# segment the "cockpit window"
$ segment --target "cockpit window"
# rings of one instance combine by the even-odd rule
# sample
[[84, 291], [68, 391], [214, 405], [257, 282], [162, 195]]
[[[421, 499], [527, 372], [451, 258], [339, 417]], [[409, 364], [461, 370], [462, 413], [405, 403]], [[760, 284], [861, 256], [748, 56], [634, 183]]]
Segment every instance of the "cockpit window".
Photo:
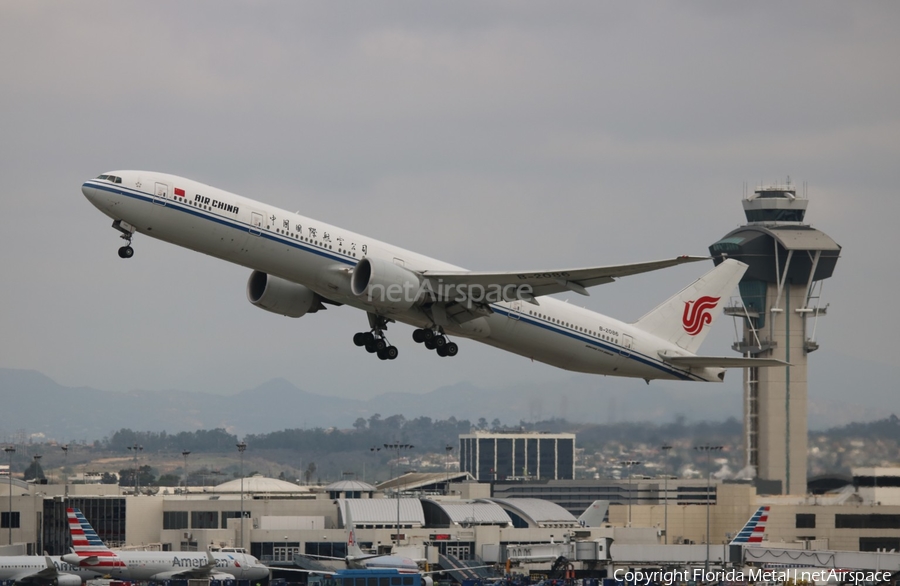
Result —
[[102, 174], [97, 177], [98, 180], [104, 180], [109, 181], [113, 183], [119, 184], [123, 183], [121, 177], [110, 175]]

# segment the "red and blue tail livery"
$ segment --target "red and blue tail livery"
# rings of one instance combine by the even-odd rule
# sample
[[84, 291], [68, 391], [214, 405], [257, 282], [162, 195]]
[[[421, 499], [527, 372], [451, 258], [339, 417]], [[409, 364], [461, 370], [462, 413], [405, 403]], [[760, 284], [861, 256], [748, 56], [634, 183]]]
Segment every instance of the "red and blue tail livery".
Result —
[[737, 535], [731, 542], [731, 544], [743, 544], [762, 543], [765, 534], [765, 530], [770, 508], [769, 506], [761, 506], [753, 515]]
[[121, 567], [125, 566], [124, 562], [111, 550], [107, 547], [79, 509], [67, 508], [67, 514], [73, 551], [78, 560], [78, 565], [109, 567]]

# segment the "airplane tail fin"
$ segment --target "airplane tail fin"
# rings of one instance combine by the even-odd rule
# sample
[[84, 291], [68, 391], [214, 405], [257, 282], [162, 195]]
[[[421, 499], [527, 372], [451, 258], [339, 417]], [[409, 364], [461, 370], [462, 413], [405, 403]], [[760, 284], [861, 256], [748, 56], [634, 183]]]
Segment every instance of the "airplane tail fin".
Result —
[[355, 534], [355, 527], [352, 518], [350, 503], [346, 500], [344, 501], [345, 521], [345, 533], [347, 545], [347, 554], [348, 558], [358, 558], [366, 556], [359, 546]]
[[769, 506], [761, 506], [753, 515], [730, 543], [730, 545], [736, 545], [756, 543], [762, 543], [764, 534], [770, 508]]
[[634, 325], [642, 330], [669, 341], [688, 352], [695, 353], [705, 338], [714, 320], [722, 313], [720, 308], [724, 303], [724, 298], [732, 293], [747, 269], [747, 265], [733, 259], [727, 259], [715, 268], [675, 295], [640, 318]]
[[68, 508], [67, 513], [73, 553], [64, 557], [78, 559], [82, 565], [101, 566], [125, 566], [116, 553], [107, 547], [79, 509], [75, 508]]

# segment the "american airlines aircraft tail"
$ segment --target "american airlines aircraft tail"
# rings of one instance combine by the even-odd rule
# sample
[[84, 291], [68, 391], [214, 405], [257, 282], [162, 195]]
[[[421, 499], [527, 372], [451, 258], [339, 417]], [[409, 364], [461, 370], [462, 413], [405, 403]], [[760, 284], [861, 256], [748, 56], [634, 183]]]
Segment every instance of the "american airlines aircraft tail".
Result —
[[646, 314], [633, 324], [637, 327], [675, 345], [690, 353], [696, 353], [710, 330], [712, 324], [722, 312], [720, 305], [736, 288], [746, 269], [746, 265], [736, 261], [723, 263], [718, 268], [701, 277], [678, 293]]
[[761, 506], [751, 517], [730, 543], [731, 545], [740, 544], [758, 543], [762, 542], [768, 518], [770, 506]]

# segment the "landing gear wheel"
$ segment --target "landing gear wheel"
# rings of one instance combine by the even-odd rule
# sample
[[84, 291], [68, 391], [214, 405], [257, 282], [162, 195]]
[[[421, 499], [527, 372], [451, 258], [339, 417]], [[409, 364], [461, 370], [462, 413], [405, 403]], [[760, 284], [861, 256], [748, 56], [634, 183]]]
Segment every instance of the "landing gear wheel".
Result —
[[363, 335], [364, 345], [374, 344], [376, 340], [376, 339], [373, 333], [369, 332], [365, 332], [361, 335]]
[[375, 353], [379, 350], [375, 347], [375, 342], [370, 342], [372, 343], [366, 343], [365, 346], [366, 351], [370, 353]]
[[377, 350], [377, 355], [380, 360], [387, 360], [388, 358], [386, 349], [382, 349], [378, 351]]
[[355, 345], [359, 347], [365, 346], [366, 342], [366, 334], [361, 332], [354, 334], [353, 339]]
[[397, 358], [398, 354], [398, 349], [394, 346], [389, 346], [383, 350], [383, 352], [388, 360], [393, 360]]
[[436, 347], [435, 343], [433, 338], [431, 339], [426, 339], [424, 342], [425, 347], [430, 350], [434, 350]]
[[438, 335], [433, 338], [433, 342], [436, 348], [440, 348], [446, 345], [447, 343], [447, 339], [442, 335]]
[[118, 257], [125, 259], [133, 257], [134, 252], [133, 248], [130, 246], [123, 246], [118, 249]]
[[444, 346], [439, 346], [436, 348], [436, 352], [439, 356], [444, 357], [448, 356], [447, 351], [447, 345], [442, 345]]
[[389, 346], [388, 345], [387, 343], [383, 338], [375, 339], [374, 346], [379, 353]]
[[436, 335], [437, 334], [433, 331], [435, 330], [428, 329], [424, 329], [422, 330], [423, 334], [423, 340], [426, 342], [433, 339]]
[[426, 330], [420, 329], [415, 329], [412, 335], [414, 342], [419, 343], [423, 343], [425, 340], [425, 334]]
[[443, 348], [446, 356], [452, 357], [458, 354], [458, 345], [453, 342], [449, 342]]

